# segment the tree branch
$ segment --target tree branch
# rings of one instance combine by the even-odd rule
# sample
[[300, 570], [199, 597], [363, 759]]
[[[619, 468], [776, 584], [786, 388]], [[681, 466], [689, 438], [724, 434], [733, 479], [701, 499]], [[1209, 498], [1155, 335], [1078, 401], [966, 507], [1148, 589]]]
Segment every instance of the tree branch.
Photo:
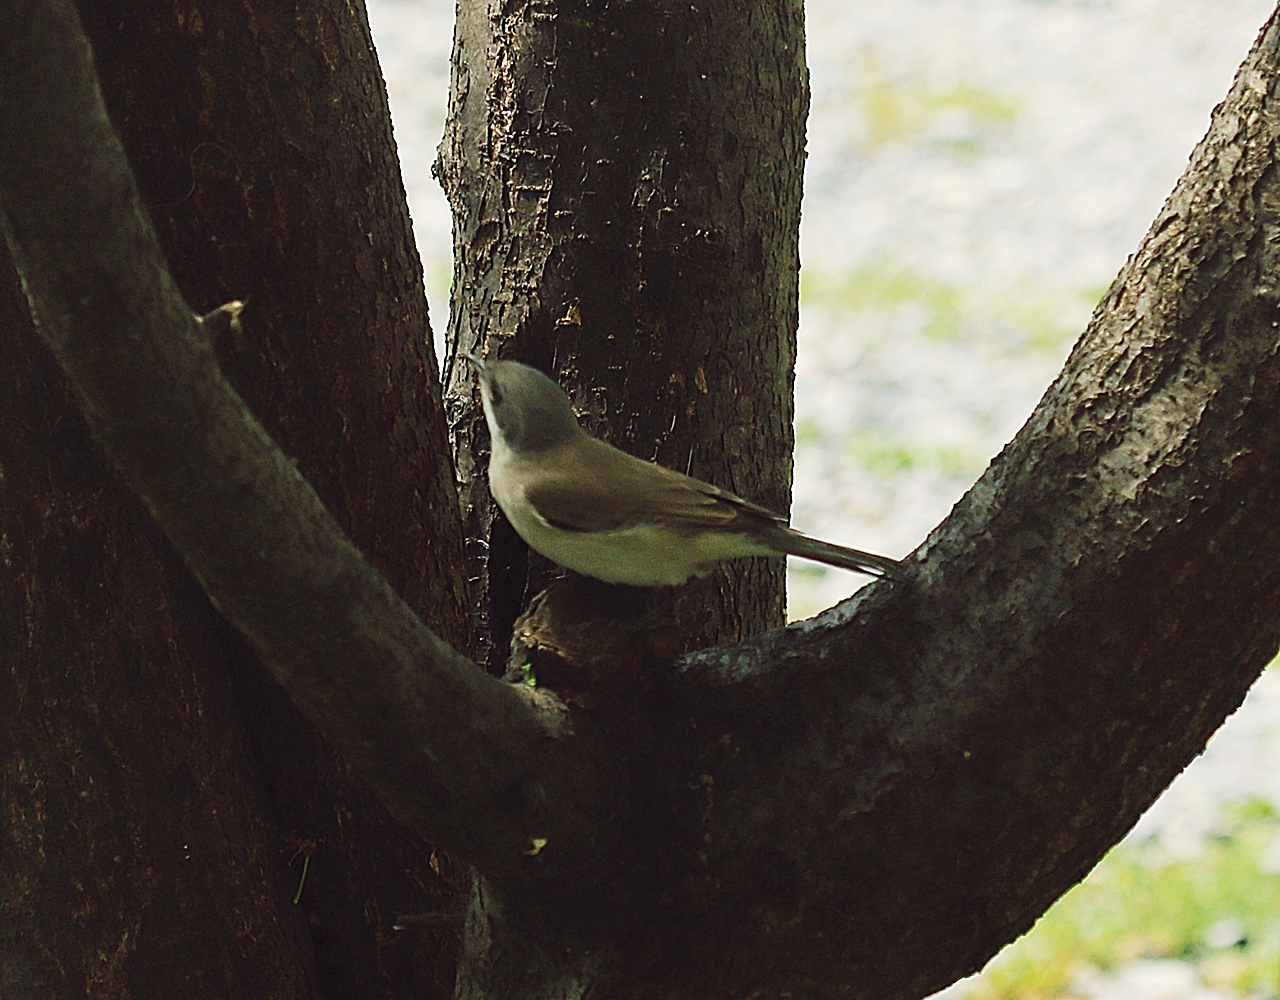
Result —
[[[970, 970], [1024, 929], [1120, 836], [1229, 713], [1280, 641], [1276, 566], [1280, 564], [1280, 358], [1277, 349], [1277, 88], [1280, 36], [1273, 19], [1222, 106], [1187, 175], [1024, 431], [929, 541], [913, 586], [878, 586], [817, 622], [697, 657], [646, 707], [659, 730], [641, 767], [655, 807], [632, 832], [655, 866], [631, 870], [627, 907], [584, 912], [572, 929], [575, 952], [543, 924], [537, 949], [604, 996], [748, 994], [915, 997]], [[549, 875], [589, 882], [597, 864], [622, 868], [620, 797], [633, 786], [579, 712], [569, 741], [553, 701], [491, 680], [422, 626], [367, 565], [219, 374], [211, 349], [167, 273], [94, 83], [91, 56], [69, 2], [0, 5], [0, 213], [35, 318], [80, 395], [91, 427], [228, 619], [242, 630], [293, 697], [402, 819], [498, 876], [512, 920], [493, 932], [517, 964]]]
[[[890, 999], [923, 996], [980, 967], [1088, 872], [1206, 743], [1280, 645], [1280, 294], [1280, 164], [1280, 28], [1273, 14], [1177, 187], [1026, 426], [920, 550], [912, 586], [875, 586], [814, 621], [687, 659], [670, 721], [671, 743], [686, 743], [688, 774], [702, 776], [702, 794], [675, 808], [700, 815], [701, 864], [681, 895], [688, 920], [671, 929], [710, 981], [680, 987], [690, 996], [757, 989], [768, 995], [819, 983], [821, 995]], [[712, 930], [706, 918], [735, 896], [750, 903]], [[742, 974], [742, 956], [763, 953], [774, 960]]]
[[[3, 229], [39, 329], [77, 390], [91, 429], [225, 616], [243, 632], [290, 695], [402, 820], [460, 855], [506, 873], [545, 871], [566, 855], [581, 863], [583, 845], [600, 835], [590, 816], [610, 799], [577, 741], [569, 749], [554, 699], [493, 680], [424, 627], [345, 538], [316, 495], [257, 423], [218, 369], [211, 346], [170, 277], [99, 93], [88, 46], [72, 3], [46, 0], [0, 6], [0, 201]], [[558, 849], [531, 853], [531, 843], [554, 843]]]

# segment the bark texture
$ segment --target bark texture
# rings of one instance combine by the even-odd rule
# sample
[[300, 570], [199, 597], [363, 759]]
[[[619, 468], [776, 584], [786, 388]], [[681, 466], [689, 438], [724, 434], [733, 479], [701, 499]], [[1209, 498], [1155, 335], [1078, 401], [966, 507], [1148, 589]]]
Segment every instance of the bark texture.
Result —
[[[631, 734], [656, 765], [648, 822], [634, 837], [661, 846], [642, 862], [629, 893], [610, 886], [592, 899], [590, 924], [549, 933], [541, 902], [496, 879], [478, 888], [463, 958], [463, 996], [727, 997], [769, 995], [905, 998], [922, 996], [978, 968], [1083, 876], [1197, 753], [1276, 651], [1280, 534], [1268, 514], [1280, 499], [1276, 245], [1277, 29], [1273, 20], [1244, 67], [1180, 185], [1030, 422], [919, 553], [916, 581], [877, 587], [816, 622], [687, 658], [675, 682], [633, 686], [630, 698], [557, 687], [584, 714], [640, 712], [652, 728]], [[558, 657], [557, 680], [590, 678], [609, 631], [582, 630], [567, 608], [543, 607], [519, 631], [539, 640], [531, 659]]]
[[[451, 416], [482, 631], [492, 639], [490, 666], [500, 667], [513, 621], [547, 575], [527, 572], [526, 549], [491, 502], [485, 477], [487, 437], [472, 374], [459, 353], [482, 349], [541, 367], [567, 386], [590, 431], [633, 453], [708, 480], [780, 512], [789, 509], [792, 444], [792, 381], [798, 301], [798, 224], [808, 97], [801, 4], [723, 1], [692, 5], [653, 0], [616, 6], [580, 0], [546, 3], [467, 0], [459, 5], [450, 116], [438, 170], [455, 212], [455, 272], [449, 346]], [[680, 595], [675, 611], [693, 647], [734, 640], [784, 621], [782, 561], [756, 560], [735, 565]]]
[[52, 998], [310, 998], [320, 995], [305, 914], [290, 904], [294, 878], [258, 776], [254, 748], [221, 654], [224, 627], [128, 487], [117, 481], [90, 440], [61, 372], [36, 336], [7, 258], [0, 293], [0, 369], [7, 384], [0, 394], [0, 646], [0, 775], [5, 823], [0, 839], [0, 997]]
[[[413, 244], [381, 77], [362, 9], [340, 2], [293, 8], [200, 1], [169, 4], [95, 3], [82, 5], [106, 99], [176, 279], [188, 302], [200, 313], [234, 297], [248, 301], [243, 331], [216, 342], [222, 371], [307, 478], [361, 551], [413, 609], [459, 650], [469, 646], [455, 486], [442, 446], [444, 422], [419, 260]], [[449, 933], [390, 930], [398, 914], [458, 906], [431, 845], [402, 831], [232, 636], [224, 648], [234, 668], [268, 783], [275, 819], [288, 839], [317, 843], [305, 898], [327, 982], [338, 988], [353, 982], [416, 982], [422, 970], [437, 967], [422, 983], [440, 996], [449, 992]]]
[[918, 998], [978, 968], [1085, 874], [1202, 748], [1276, 651], [1280, 638], [1280, 530], [1271, 514], [1280, 500], [1280, 304], [1277, 294], [1280, 176], [1275, 157], [1280, 119], [1280, 30], [1273, 15], [1147, 238], [1112, 286], [1062, 372], [1022, 431], [917, 554], [917, 579], [909, 586], [877, 587], [813, 622], [686, 662], [677, 697], [689, 710], [670, 717], [697, 747], [688, 773], [702, 779], [700, 864], [661, 938], [707, 979], [678, 984], [679, 996], [781, 995]]
[[[218, 615], [92, 446], [53, 361], [39, 344], [6, 269], [4, 424], [0, 516], [9, 546], [0, 578], [10, 622], [0, 697], [8, 708], [6, 766], [23, 776], [5, 783], [11, 817], [3, 924], [14, 936], [3, 994], [124, 996], [309, 996], [318, 988], [361, 997], [451, 994], [452, 931], [392, 931], [398, 914], [458, 906], [430, 844], [404, 830], [329, 749]], [[112, 118], [124, 140], [171, 267], [188, 301], [200, 312], [236, 296], [249, 300], [243, 329], [216, 341], [223, 368], [375, 565], [434, 627], [462, 649], [468, 644], [456, 508], [418, 260], [412, 244], [381, 81], [362, 12], [334, 2], [297, 9], [252, 5], [94, 3], [83, 6]], [[299, 907], [290, 901], [302, 879], [300, 847], [313, 851]], [[81, 890], [59, 888], [74, 873]]]
[[[909, 582], [876, 585], [816, 621], [670, 661], [685, 640], [632, 594], [571, 580], [540, 600], [514, 631], [543, 684], [539, 692], [489, 679], [425, 627], [355, 552], [292, 465], [249, 417], [161, 263], [64, 0], [0, 5], [0, 219], [39, 329], [68, 374], [94, 433], [220, 608], [393, 814], [477, 864], [457, 992], [464, 998], [920, 997], [978, 966], [1084, 874], [1203, 745], [1280, 643], [1280, 527], [1280, 317], [1277, 282], [1280, 26], [1269, 23], [1176, 191], [1027, 426], [917, 555]], [[154, 622], [154, 607], [184, 608], [168, 588], [136, 589], [132, 578], [156, 573], [144, 545], [87, 501], [108, 488], [69, 457], [86, 455], [81, 425], [62, 411], [28, 415], [51, 376], [37, 366], [16, 380], [15, 416], [53, 455], [42, 463], [9, 443], [0, 458], [36, 480], [29, 497], [3, 479], [6, 523], [4, 585], [23, 641], [8, 641], [7, 697], [20, 720], [5, 738], [6, 807], [21, 820], [7, 832], [5, 911], [45, 921], [36, 929], [3, 922], [5, 985], [56, 979], [47, 996], [72, 995], [82, 979], [105, 995], [306, 995], [318, 974], [291, 947], [301, 924], [281, 899], [289, 882], [260, 850], [267, 807], [256, 805], [228, 684]], [[191, 862], [151, 811], [153, 788], [191, 788], [164, 803], [189, 819], [214, 867], [167, 874]], [[200, 981], [171, 984], [178, 953], [211, 921], [216, 931]], [[73, 825], [67, 851], [90, 850], [85, 876], [50, 866], [50, 816]], [[547, 8], [508, 7], [484, 16], [515, 31], [548, 32]], [[600, 44], [576, 55], [585, 65], [616, 36], [576, 7], [564, 30], [596, 30]], [[62, 640], [41, 615], [105, 615]], [[188, 765], [138, 754], [150, 718], [158, 739]], [[351, 995], [388, 995], [392, 976], [380, 972]], [[49, 665], [37, 643], [45, 635], [76, 669]], [[716, 28], [740, 36], [735, 11], [716, 10]], [[199, 636], [213, 627], [196, 613], [180, 623]], [[656, 8], [617, 6], [621, 25]], [[101, 559], [116, 576], [73, 576]], [[230, 895], [211, 875], [235, 867]], [[243, 795], [248, 811], [213, 813]], [[49, 559], [64, 544], [87, 554]], [[550, 71], [533, 59], [520, 77]]]

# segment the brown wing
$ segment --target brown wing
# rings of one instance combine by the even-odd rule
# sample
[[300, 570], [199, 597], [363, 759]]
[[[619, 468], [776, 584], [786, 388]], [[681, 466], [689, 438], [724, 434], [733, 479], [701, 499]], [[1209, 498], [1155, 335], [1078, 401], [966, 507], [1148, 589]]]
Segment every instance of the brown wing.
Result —
[[726, 491], [687, 476], [628, 455], [594, 438], [584, 447], [581, 439], [558, 454], [540, 456], [539, 467], [554, 469], [554, 474], [525, 476], [525, 497], [547, 521], [563, 529], [591, 532], [617, 530], [646, 523], [664, 522], [693, 529], [722, 527], [734, 531], [734, 521], [740, 519], [759, 525], [761, 519], [774, 524], [786, 524], [781, 518]]

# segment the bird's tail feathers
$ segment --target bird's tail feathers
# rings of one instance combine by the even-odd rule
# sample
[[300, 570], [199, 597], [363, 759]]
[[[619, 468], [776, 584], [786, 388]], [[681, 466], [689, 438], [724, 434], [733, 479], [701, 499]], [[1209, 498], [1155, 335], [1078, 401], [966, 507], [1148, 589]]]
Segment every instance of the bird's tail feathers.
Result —
[[826, 542], [803, 535], [793, 529], [787, 529], [779, 540], [782, 548], [786, 553], [817, 561], [822, 563], [877, 576], [885, 576], [895, 579], [904, 579], [906, 575], [902, 562], [887, 557]]

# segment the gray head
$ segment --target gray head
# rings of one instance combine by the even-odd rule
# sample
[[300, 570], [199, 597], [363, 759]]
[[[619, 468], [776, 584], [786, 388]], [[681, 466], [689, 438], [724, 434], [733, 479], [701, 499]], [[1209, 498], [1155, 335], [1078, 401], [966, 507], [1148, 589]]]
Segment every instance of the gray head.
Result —
[[472, 362], [478, 369], [487, 422], [492, 436], [501, 435], [508, 447], [517, 452], [537, 452], [562, 443], [582, 433], [568, 398], [554, 381], [536, 369], [514, 361], [482, 361], [471, 355]]

